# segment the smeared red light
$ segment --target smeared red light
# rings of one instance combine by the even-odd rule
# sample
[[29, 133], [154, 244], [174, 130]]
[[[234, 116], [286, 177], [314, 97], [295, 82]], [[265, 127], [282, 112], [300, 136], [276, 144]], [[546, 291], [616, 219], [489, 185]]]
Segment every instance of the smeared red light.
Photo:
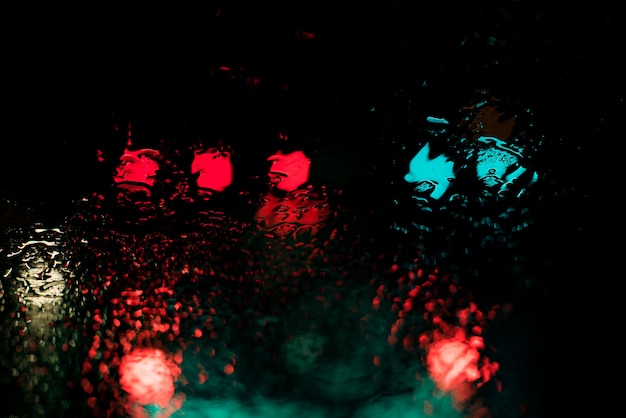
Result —
[[312, 236], [316, 234], [325, 224], [331, 214], [331, 210], [325, 197], [317, 195], [308, 191], [283, 197], [274, 195], [271, 193], [265, 196], [264, 203], [256, 212], [255, 217], [261, 228], [282, 237], [290, 235], [297, 235], [301, 233], [308, 233]]
[[135, 185], [153, 186], [155, 182], [155, 176], [159, 169], [159, 165], [157, 161], [160, 156], [158, 151], [150, 149], [142, 149], [134, 151], [126, 149], [120, 159], [114, 178], [114, 182], [120, 185], [137, 184]]
[[175, 388], [174, 384], [181, 372], [180, 368], [171, 360], [167, 358], [163, 351], [150, 348], [138, 348], [123, 357], [119, 367], [121, 388], [129, 394], [131, 401], [144, 405], [155, 404], [163, 408], [167, 406], [174, 394]]
[[209, 190], [220, 192], [224, 191], [233, 181], [233, 169], [231, 161], [231, 153], [227, 151], [216, 148], [211, 148], [203, 152], [195, 153], [191, 168], [192, 174], [199, 174], [196, 183], [200, 189]]
[[280, 151], [269, 157], [268, 160], [272, 164], [269, 171], [269, 175], [276, 188], [286, 191], [294, 191], [309, 180], [310, 170], [310, 159], [301, 151], [295, 151], [291, 153], [284, 154]]
[[434, 342], [430, 345], [427, 356], [427, 364], [429, 373], [436, 384], [443, 391], [450, 392], [454, 390], [459, 386], [467, 382], [472, 382], [476, 380], [480, 377], [480, 373], [478, 369], [478, 363], [480, 356], [478, 350], [472, 347], [468, 341], [456, 339], [444, 339]]
[[403, 307], [404, 311], [411, 311], [413, 308], [413, 303], [411, 299], [408, 299], [404, 302]]
[[309, 41], [314, 40], [315, 40], [316, 36], [314, 31], [306, 32], [308, 31], [302, 30], [298, 32], [295, 34]]

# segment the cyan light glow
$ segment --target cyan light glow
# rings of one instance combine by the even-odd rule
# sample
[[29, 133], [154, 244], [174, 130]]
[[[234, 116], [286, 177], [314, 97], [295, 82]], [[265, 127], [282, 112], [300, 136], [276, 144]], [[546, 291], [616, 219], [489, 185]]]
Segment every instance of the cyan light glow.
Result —
[[405, 175], [404, 180], [415, 185], [415, 191], [421, 194], [429, 195], [432, 199], [436, 200], [440, 199], [449, 188], [455, 177], [453, 169], [455, 163], [443, 153], [433, 158], [430, 157], [430, 144], [426, 143], [412, 159], [409, 165], [409, 172]]
[[445, 119], [436, 117], [428, 116], [427, 119], [428, 122], [433, 123], [443, 124], [446, 125], [450, 123]]

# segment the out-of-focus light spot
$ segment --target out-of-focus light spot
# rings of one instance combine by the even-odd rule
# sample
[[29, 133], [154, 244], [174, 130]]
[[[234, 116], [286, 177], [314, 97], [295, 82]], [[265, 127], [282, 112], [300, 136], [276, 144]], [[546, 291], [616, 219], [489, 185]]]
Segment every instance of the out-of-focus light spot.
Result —
[[466, 396], [467, 383], [473, 383], [481, 377], [478, 365], [480, 357], [479, 351], [466, 340], [456, 336], [452, 338], [444, 338], [432, 342], [428, 349], [426, 361], [429, 374], [439, 389], [445, 392], [451, 393], [453, 397], [461, 395]]
[[375, 355], [377, 356], [374, 356], [373, 361], [374, 366], [379, 367], [381, 364], [381, 359], [379, 355]]
[[164, 408], [168, 405], [175, 392], [175, 382], [181, 373], [181, 370], [175, 362], [167, 358], [163, 351], [151, 348], [138, 348], [123, 357], [119, 367], [121, 388], [128, 393], [131, 402], [135, 402], [144, 405], [154, 404]]
[[226, 375], [231, 375], [235, 370], [233, 365], [232, 364], [228, 364], [224, 366], [223, 370]]
[[90, 381], [88, 379], [84, 378], [82, 379], [81, 380], [81, 386], [85, 392], [85, 393], [89, 394], [93, 393], [94, 388]]
[[461, 326], [465, 326], [469, 323], [470, 313], [470, 309], [468, 308], [466, 309], [462, 309], [458, 310], [456, 314], [458, 319]]
[[99, 367], [99, 369], [100, 373], [105, 374], [109, 373], [108, 372], [108, 367], [105, 363], [101, 363]]
[[407, 312], [411, 311], [413, 308], [413, 304], [412, 299], [408, 299], [404, 302], [403, 306], [403, 310]]
[[306, 39], [311, 40], [315, 38], [315, 34], [314, 32], [308, 33], [310, 32], [301, 31], [302, 34]]
[[414, 298], [418, 296], [420, 292], [421, 288], [421, 286], [415, 286], [414, 288], [409, 291], [408, 296], [412, 298]]
[[414, 348], [414, 338], [413, 336], [409, 334], [403, 338], [403, 348], [407, 351], [412, 351]]

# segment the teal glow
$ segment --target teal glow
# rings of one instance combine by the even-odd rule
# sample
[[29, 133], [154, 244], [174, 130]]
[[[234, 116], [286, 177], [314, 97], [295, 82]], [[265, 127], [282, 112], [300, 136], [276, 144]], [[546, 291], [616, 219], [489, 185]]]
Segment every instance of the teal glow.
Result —
[[507, 173], [518, 165], [519, 159], [515, 155], [496, 147], [489, 147], [478, 152], [476, 168], [476, 174], [479, 179], [491, 186], [513, 180], [520, 176], [526, 169], [521, 166], [511, 173]]
[[476, 140], [483, 143], [488, 144], [492, 144], [501, 149], [515, 155], [519, 158], [522, 158], [522, 155], [520, 151], [513, 148], [511, 144], [496, 137], [490, 136], [479, 136]]
[[431, 198], [436, 200], [440, 199], [450, 186], [451, 182], [456, 178], [453, 170], [454, 162], [443, 154], [441, 154], [434, 158], [430, 158], [430, 145], [428, 142], [412, 159], [409, 165], [409, 171], [403, 179], [409, 183], [416, 183], [416, 191], [425, 193], [429, 193]]
[[433, 123], [446, 124], [446, 126], [449, 122], [446, 119], [433, 117], [429, 116], [428, 118], [427, 116], [427, 121]]

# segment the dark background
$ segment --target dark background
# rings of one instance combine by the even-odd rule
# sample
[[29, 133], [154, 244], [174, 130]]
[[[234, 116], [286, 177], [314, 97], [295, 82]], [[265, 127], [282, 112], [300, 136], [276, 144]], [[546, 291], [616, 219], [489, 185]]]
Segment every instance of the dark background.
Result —
[[[406, 0], [337, 5], [333, 2], [279, 5], [214, 2], [201, 8], [159, 7], [109, 9], [97, 15], [78, 10], [79, 19], [50, 19], [44, 10], [33, 11], [8, 42], [5, 78], [5, 130], [0, 152], [0, 194], [13, 201], [36, 202], [59, 216], [71, 209], [70, 200], [108, 183], [110, 172], [95, 160], [97, 149], [114, 150], [111, 114], [133, 119], [147, 144], [164, 134], [189, 141], [207, 113], [223, 116], [241, 142], [260, 154], [269, 149], [273, 126], [288, 119], [293, 127], [312, 124], [329, 135], [329, 142], [357, 150], [339, 154], [362, 171], [345, 181], [345, 187], [363, 187], [372, 161], [387, 157], [376, 133], [387, 128], [385, 118], [371, 118], [370, 107], [390, 109], [397, 92], [423, 92], [416, 105], [437, 114], [464, 105], [476, 88], [514, 97], [532, 109], [537, 126], [546, 139], [537, 163], [547, 178], [540, 223], [546, 226], [542, 244], [550, 253], [551, 307], [529, 320], [523, 332], [500, 336], [503, 349], [527, 338], [545, 337], [544, 346], [532, 348], [542, 353], [541, 373], [520, 385], [541, 394], [546, 411], [564, 413], [619, 407], [620, 385], [624, 342], [621, 285], [624, 274], [618, 255], [622, 244], [620, 201], [624, 106], [623, 19], [616, 6], [601, 3], [555, 5], [518, 1], [415, 4]], [[225, 74], [217, 70], [223, 64], [233, 69]], [[315, 33], [311, 40], [303, 33]]]
[[[485, 88], [517, 98], [532, 109], [551, 142], [545, 149], [545, 159], [564, 177], [604, 196], [615, 188], [606, 170], [615, 164], [603, 161], [616, 153], [606, 151], [619, 146], [616, 138], [623, 102], [622, 23], [616, 9], [601, 2], [591, 5], [565, 8], [525, 1], [414, 4], [407, 1], [386, 1], [369, 4], [321, 2], [306, 4], [249, 5], [239, 2], [210, 2], [203, 8], [160, 6], [111, 9], [101, 13], [103, 23], [95, 23], [86, 16], [74, 19], [42, 9], [14, 17], [23, 24], [7, 43], [5, 87], [5, 138], [2, 145], [2, 191], [24, 197], [52, 198], [74, 196], [90, 186], [90, 176], [95, 175], [95, 150], [111, 142], [109, 111], [117, 106], [155, 130], [177, 129], [185, 115], [209, 108], [251, 119], [249, 135], [280, 113], [295, 120], [324, 111], [317, 120], [336, 127], [340, 140], [366, 148], [372, 132], [364, 115], [368, 105], [381, 106], [399, 90], [414, 90], [428, 82], [427, 101], [434, 113], [445, 105], [462, 104], [474, 88]], [[235, 88], [212, 95], [221, 80], [209, 73], [223, 64], [231, 67], [236, 78], [258, 77], [261, 91], [252, 102]], [[283, 84], [290, 86], [290, 103], [280, 98]], [[301, 111], [314, 102], [315, 112]], [[305, 32], [314, 33], [314, 39], [306, 39]], [[31, 28], [36, 36], [26, 37]]]

